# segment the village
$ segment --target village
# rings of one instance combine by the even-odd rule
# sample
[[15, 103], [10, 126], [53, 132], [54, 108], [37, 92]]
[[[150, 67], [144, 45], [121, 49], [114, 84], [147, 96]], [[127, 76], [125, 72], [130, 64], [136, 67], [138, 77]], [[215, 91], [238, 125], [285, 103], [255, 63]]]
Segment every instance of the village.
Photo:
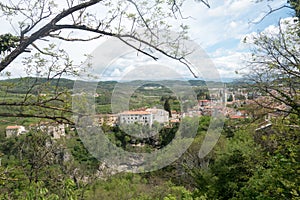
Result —
[[[249, 93], [246, 88], [239, 89], [227, 88], [225, 84], [223, 88], [212, 88], [210, 92], [209, 98], [197, 100], [197, 104], [192, 107], [188, 108], [184, 111], [171, 110], [167, 111], [162, 108], [153, 107], [151, 108], [144, 107], [112, 114], [96, 114], [93, 116], [94, 122], [93, 126], [107, 126], [111, 127], [120, 126], [128, 124], [139, 124], [151, 127], [154, 123], [158, 123], [163, 126], [168, 127], [172, 127], [175, 123], [179, 123], [184, 117], [189, 117], [212, 116], [212, 112], [216, 112], [229, 119], [243, 119], [252, 117], [253, 112], [243, 108], [255, 105], [259, 102], [263, 103], [267, 103], [268, 99], [261, 95], [253, 96], [253, 94]], [[41, 131], [46, 133], [54, 139], [58, 139], [66, 135], [65, 129], [69, 125], [53, 122], [42, 122], [38, 124], [32, 124], [27, 127], [20, 125], [10, 125], [5, 128], [6, 137], [18, 136], [24, 134], [33, 129]], [[286, 110], [289, 108], [282, 104], [272, 104], [272, 109], [277, 112], [268, 112], [265, 117], [267, 125], [271, 118], [275, 118], [283, 114], [277, 110]]]

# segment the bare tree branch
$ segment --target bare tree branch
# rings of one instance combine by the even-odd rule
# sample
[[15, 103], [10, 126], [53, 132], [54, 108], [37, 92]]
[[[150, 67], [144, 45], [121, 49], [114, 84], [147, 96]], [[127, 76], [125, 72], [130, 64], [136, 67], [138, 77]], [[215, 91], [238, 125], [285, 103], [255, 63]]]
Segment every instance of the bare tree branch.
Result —
[[42, 38], [46, 36], [53, 31], [53, 28], [57, 22], [58, 22], [65, 17], [77, 11], [82, 9], [96, 4], [102, 1], [103, 0], [91, 0], [77, 5], [64, 11], [57, 15], [48, 23], [41, 28], [30, 36], [22, 41], [20, 41], [20, 45], [15, 49], [7, 56], [0, 62], [0, 72], [4, 70], [8, 65], [22, 53], [24, 52], [24, 51], [27, 47], [38, 39]]
[[209, 4], [208, 0], [204, 1], [206, 0], [200, 0], [200, 2], [201, 2], [209, 8], [210, 8], [210, 4]]
[[272, 8], [269, 4], [268, 6], [269, 10], [268, 12], [264, 14], [265, 15], [258, 20], [259, 21], [253, 22], [251, 23], [257, 24], [261, 23], [263, 20], [271, 14], [285, 8], [293, 9], [293, 7], [286, 5], [284, 5], [274, 9], [275, 8]]
[[152, 31], [148, 24], [145, 20], [139, 8], [135, 2], [131, 0], [126, 0], [131, 3], [135, 6], [136, 10], [144, 23], [148, 30], [149, 32], [150, 30], [151, 34], [157, 38], [158, 38]]
[[79, 38], [70, 38], [59, 36], [59, 34], [49, 34], [50, 37], [55, 38], [62, 40], [71, 42], [78, 41], [83, 42], [90, 41], [101, 38], [102, 37], [104, 36], [102, 35], [100, 35], [93, 37], [85, 39]]

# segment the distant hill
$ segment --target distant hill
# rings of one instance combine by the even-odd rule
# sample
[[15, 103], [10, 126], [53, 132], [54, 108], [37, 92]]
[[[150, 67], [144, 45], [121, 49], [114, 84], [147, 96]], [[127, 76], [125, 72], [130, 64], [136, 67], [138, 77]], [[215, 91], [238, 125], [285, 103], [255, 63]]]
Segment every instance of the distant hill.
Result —
[[56, 86], [63, 88], [69, 89], [73, 89], [74, 81], [69, 79], [64, 79], [66, 78], [48, 80], [47, 78], [23, 77], [25, 78], [16, 78], [12, 79], [0, 80], [0, 87], [2, 91], [6, 91], [12, 93], [18, 93], [20, 94], [25, 93], [32, 88], [32, 93], [36, 92], [37, 88], [38, 87], [32, 87], [33, 85], [38, 86], [39, 86], [43, 85], [49, 89], [50, 89]]
[[[72, 90], [74, 86], [75, 81], [73, 80], [64, 78], [48, 80], [47, 78], [26, 77], [22, 78], [17, 78], [2, 80], [0, 80], [0, 90], [5, 91], [12, 93], [18, 93], [20, 94], [25, 93], [34, 85], [47, 85], [49, 90], [57, 86], [66, 89]], [[127, 86], [133, 85], [137, 86], [138, 85], [146, 87], [153, 86], [163, 85], [164, 84], [169, 86], [173, 86], [186, 84], [187, 82], [182, 80], [171, 80], [153, 81], [135, 80], [128, 82], [122, 82], [121, 85], [129, 85]], [[115, 87], [118, 82], [116, 81], [100, 81], [98, 84], [97, 92], [105, 92], [112, 91]], [[206, 86], [206, 82], [202, 80], [189, 80], [188, 83], [192, 86], [199, 87]], [[212, 83], [219, 86], [224, 83], [210, 81], [210, 85]], [[241, 84], [239, 83], [231, 82], [230, 85]], [[34, 87], [31, 92], [36, 92]], [[144, 84], [145, 82], [149, 82], [145, 85]]]
[[190, 86], [206, 86], [206, 82], [202, 80], [191, 80], [187, 81], [192, 85]]

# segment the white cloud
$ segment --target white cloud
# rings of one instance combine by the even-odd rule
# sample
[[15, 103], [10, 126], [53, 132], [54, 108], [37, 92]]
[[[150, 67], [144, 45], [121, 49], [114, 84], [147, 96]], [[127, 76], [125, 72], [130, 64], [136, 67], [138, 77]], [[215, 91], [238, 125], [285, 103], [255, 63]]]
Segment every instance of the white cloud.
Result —
[[286, 3], [284, 0], [271, 2], [267, 1], [264, 1], [260, 3], [255, 3], [255, 1], [247, 0], [233, 0], [215, 1], [211, 1], [211, 8], [207, 8], [200, 3], [197, 3], [192, 0], [188, 0], [184, 6], [183, 12], [185, 16], [190, 16], [194, 19], [188, 21], [190, 28], [190, 32], [191, 38], [196, 39], [197, 42], [206, 48], [210, 46], [214, 45], [224, 40], [232, 38], [239, 38], [243, 35], [252, 31], [256, 30], [257, 24], [251, 23], [250, 22], [254, 21], [261, 13], [269, 11], [268, 3], [271, 7], [275, 8]]
[[[211, 58], [217, 67], [222, 77], [239, 77], [243, 74], [247, 73], [248, 71], [247, 67], [246, 62], [250, 58], [251, 54], [249, 50], [254, 41], [253, 38], [258, 37], [259, 32], [251, 32], [251, 33], [243, 35], [238, 46], [234, 49], [228, 49], [220, 48], [210, 54]], [[274, 25], [269, 25], [261, 32], [264, 34], [270, 35], [270, 36], [274, 35], [276, 36], [279, 32], [279, 27]], [[295, 18], [289, 17], [281, 20], [280, 23], [282, 26], [282, 30], [285, 31], [288, 27], [287, 23], [291, 25], [295, 24]], [[243, 38], [246, 38], [246, 43], [243, 42]], [[239, 74], [235, 74], [235, 70], [239, 72]]]
[[[249, 53], [243, 52], [230, 51], [222, 49], [218, 49], [215, 54], [212, 55], [211, 58], [215, 64], [220, 73], [223, 78], [238, 78], [240, 77], [240, 73], [245, 71], [245, 61], [249, 55]], [[238, 70], [239, 74], [235, 74]]]
[[240, 15], [241, 13], [246, 11], [254, 5], [254, 2], [249, 0], [237, 0], [233, 1], [224, 1], [227, 2], [228, 9], [228, 13], [231, 13], [231, 15]]
[[[288, 18], [281, 19], [280, 22], [281, 30], [284, 32], [296, 25], [296, 26], [298, 25], [296, 21], [294, 21], [298, 19], [297, 18], [291, 17], [286, 17]], [[280, 32], [279, 25], [270, 25], [265, 28], [265, 29], [260, 32], [261, 33], [265, 35], [267, 35], [271, 37], [273, 36], [277, 37], [277, 36], [279, 33]], [[252, 32], [248, 34], [245, 34], [244, 37], [246, 38], [246, 42], [248, 45], [253, 44], [255, 38], [259, 37], [259, 33], [257, 32]]]

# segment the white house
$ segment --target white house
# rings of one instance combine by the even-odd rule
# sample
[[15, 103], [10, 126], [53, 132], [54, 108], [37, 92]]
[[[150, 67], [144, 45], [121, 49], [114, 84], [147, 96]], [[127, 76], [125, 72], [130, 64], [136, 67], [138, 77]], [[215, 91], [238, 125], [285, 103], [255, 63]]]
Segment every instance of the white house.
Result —
[[162, 109], [150, 108], [152, 109], [147, 109], [143, 111], [127, 111], [120, 113], [119, 114], [119, 123], [122, 124], [129, 124], [138, 123], [140, 124], [152, 126], [153, 122], [155, 121], [159, 123], [163, 123], [164, 124], [169, 122], [169, 113], [166, 111]]
[[122, 124], [129, 124], [138, 123], [140, 124], [152, 126], [153, 123], [152, 116], [151, 112], [147, 111], [125, 111], [121, 113], [119, 113], [119, 123]]
[[27, 132], [24, 126], [7, 126], [6, 129], [6, 137], [18, 136]]

